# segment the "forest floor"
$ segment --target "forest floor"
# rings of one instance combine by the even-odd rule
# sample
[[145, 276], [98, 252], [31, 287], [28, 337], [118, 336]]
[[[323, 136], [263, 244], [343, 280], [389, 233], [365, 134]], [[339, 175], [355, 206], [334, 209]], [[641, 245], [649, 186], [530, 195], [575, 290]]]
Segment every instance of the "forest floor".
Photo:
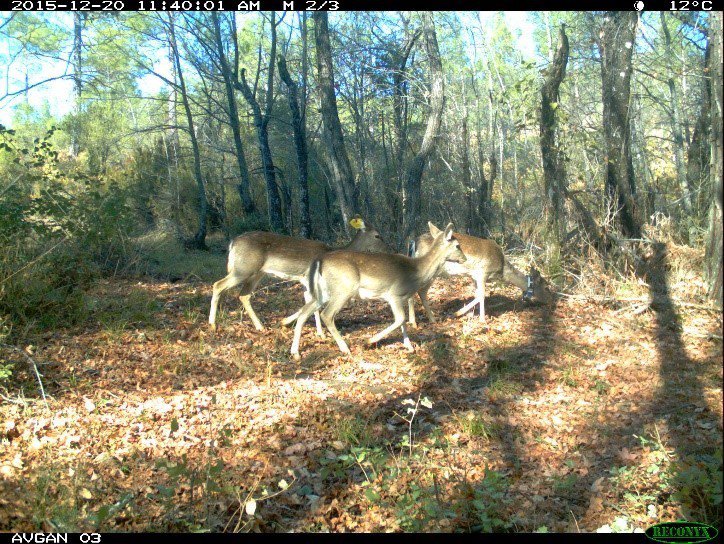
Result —
[[222, 299], [218, 333], [209, 330], [207, 319], [211, 290], [208, 281], [102, 280], [89, 292], [91, 318], [85, 326], [49, 331], [24, 349], [38, 365], [48, 399], [46, 408], [25, 357], [14, 354], [16, 390], [5, 390], [0, 414], [0, 529], [15, 531], [440, 531], [628, 531], [682, 518], [719, 525], [721, 508], [722, 410], [722, 314], [693, 305], [672, 304], [667, 288], [652, 296], [654, 303], [561, 297], [553, 308], [522, 303], [518, 289], [499, 285], [488, 289], [487, 321], [452, 315], [474, 292], [470, 279], [437, 280], [429, 294], [440, 321], [430, 325], [418, 309], [419, 328], [410, 330], [416, 353], [405, 352], [398, 332], [373, 348], [365, 340], [391, 322], [391, 312], [384, 303], [356, 301], [338, 315], [337, 326], [349, 340], [353, 355], [343, 357], [330, 337], [316, 338], [311, 319], [304, 330], [299, 365], [288, 356], [293, 330], [280, 328], [279, 321], [302, 304], [301, 288], [270, 280], [251, 299], [267, 330], [257, 333], [246, 316], [239, 322], [240, 301], [230, 294]]

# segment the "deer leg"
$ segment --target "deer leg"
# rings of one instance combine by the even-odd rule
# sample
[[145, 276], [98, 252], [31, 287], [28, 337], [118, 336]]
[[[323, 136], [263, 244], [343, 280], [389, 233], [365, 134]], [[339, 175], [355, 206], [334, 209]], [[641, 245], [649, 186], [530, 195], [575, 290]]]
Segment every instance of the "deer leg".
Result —
[[414, 297], [410, 297], [408, 300], [408, 316], [409, 314], [408, 322], [412, 327], [417, 328], [417, 325], [414, 304]]
[[[321, 338], [325, 338], [325, 334], [323, 329], [319, 311], [315, 311], [314, 314], [317, 336]], [[308, 297], [311, 301], [312, 297], [311, 294], [305, 291], [305, 301]]]
[[299, 352], [299, 348], [302, 328], [311, 314], [316, 311], [321, 307], [321, 303], [313, 298], [304, 305], [298, 313], [299, 315], [295, 327], [293, 340], [291, 348], [291, 354], [295, 360], [300, 360]]
[[480, 314], [479, 318], [481, 322], [485, 322], [485, 308], [484, 304], [485, 298], [485, 279], [482, 273], [477, 279], [476, 277], [477, 285], [477, 297], [480, 302]]
[[334, 321], [336, 315], [344, 306], [349, 298], [340, 297], [330, 299], [329, 303], [321, 313], [321, 318], [337, 344], [341, 351], [346, 354], [351, 354], [350, 349], [339, 332]]
[[459, 317], [465, 314], [478, 303], [478, 300], [477, 295], [473, 300], [464, 306], [459, 310], [455, 312], [455, 315]]
[[401, 327], [403, 331], [403, 337], [406, 339], [405, 346], [409, 351], [413, 348], [406, 333], [405, 320], [404, 303], [402, 300], [395, 298], [387, 299], [393, 312], [394, 318], [393, 324], [376, 334], [368, 340], [368, 344], [375, 344], [387, 336], [393, 331], [399, 327]]
[[216, 317], [220, 296], [224, 291], [237, 285], [242, 282], [242, 278], [232, 273], [224, 278], [214, 283], [213, 288], [213, 292], [209, 317], [209, 323], [214, 331], [216, 329]]
[[[400, 326], [403, 336], [403, 344], [408, 352], [414, 352], [414, 348], [408, 336], [406, 324], [404, 320], [404, 305], [400, 301], [398, 311], [402, 315], [403, 319]], [[393, 314], [396, 314], [395, 307], [393, 304]], [[413, 299], [411, 296], [409, 300]], [[425, 303], [422, 304], [425, 306]]]
[[[317, 335], [322, 338], [324, 338], [324, 333], [321, 322], [319, 312], [315, 311], [314, 313], [317, 332]], [[289, 326], [293, 322], [298, 319], [301, 312], [301, 308], [300, 310], [282, 320], [282, 325]], [[304, 296], [305, 304], [312, 300], [312, 296], [305, 287]]]
[[242, 292], [240, 299], [244, 308], [247, 312], [255, 328], [259, 331], [265, 330], [261, 322], [251, 306], [250, 301], [251, 294], [263, 276], [263, 273], [259, 273], [246, 281], [242, 287]]
[[434, 324], [437, 321], [430, 307], [427, 295], [428, 290], [429, 286], [428, 287], [419, 292], [418, 294], [422, 303], [429, 321]]

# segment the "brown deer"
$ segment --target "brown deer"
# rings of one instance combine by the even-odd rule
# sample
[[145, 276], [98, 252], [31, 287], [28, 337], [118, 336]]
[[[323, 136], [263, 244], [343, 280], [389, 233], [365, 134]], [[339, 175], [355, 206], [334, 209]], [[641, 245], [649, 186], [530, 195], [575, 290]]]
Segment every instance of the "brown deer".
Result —
[[[523, 299], [528, 300], [537, 300], [547, 304], [551, 302], [552, 296], [539, 272], [532, 267], [528, 276], [519, 271], [506, 260], [500, 246], [493, 240], [455, 233], [455, 237], [467, 259], [464, 263], [445, 262], [440, 275], [469, 275], [475, 280], [477, 288], [475, 298], [455, 313], [456, 317], [464, 315], [478, 304], [480, 320], [485, 321], [485, 283], [489, 280], [503, 281], [517, 286], [523, 290]], [[426, 233], [417, 238], [412, 252], [415, 256], [424, 255], [432, 246], [434, 237]], [[431, 282], [420, 289], [419, 296], [429, 320], [434, 323], [435, 319], [426, 296]], [[411, 297], [408, 304], [410, 324], [416, 326], [414, 302]], [[431, 234], [440, 230], [430, 223]]]
[[414, 349], [408, 337], [405, 322], [405, 304], [421, 287], [430, 283], [446, 260], [462, 263], [466, 258], [453, 234], [453, 226], [451, 222], [443, 232], [437, 231], [428, 252], [418, 258], [411, 258], [400, 254], [362, 253], [346, 250], [329, 252], [316, 259], [310, 268], [307, 282], [312, 298], [300, 311], [295, 328], [291, 352], [294, 359], [299, 359], [299, 347], [302, 328], [309, 316], [323, 306], [321, 318], [342, 352], [350, 354], [349, 348], [337, 329], [334, 321], [336, 315], [353, 296], [363, 299], [381, 299], [387, 301], [394, 315], [394, 323], [371, 337], [369, 343], [374, 344], [387, 336], [399, 326], [402, 330], [404, 346], [410, 351]]
[[[212, 329], [216, 330], [216, 315], [221, 292], [241, 284], [242, 318], [244, 308], [258, 331], [263, 330], [263, 326], [250, 304], [250, 297], [260, 280], [266, 275], [299, 282], [305, 287], [304, 297], [306, 302], [312, 299], [308, 293], [307, 272], [314, 259], [333, 249], [322, 242], [261, 231], [245, 233], [233, 239], [229, 247], [227, 266], [227, 276], [214, 283], [209, 320]], [[350, 220], [350, 224], [358, 230], [352, 240], [344, 249], [365, 252], [391, 252], [390, 247], [382, 240], [378, 231], [367, 225], [359, 216]], [[297, 312], [282, 321], [286, 325], [299, 317]], [[323, 336], [319, 315], [316, 314], [317, 333]]]

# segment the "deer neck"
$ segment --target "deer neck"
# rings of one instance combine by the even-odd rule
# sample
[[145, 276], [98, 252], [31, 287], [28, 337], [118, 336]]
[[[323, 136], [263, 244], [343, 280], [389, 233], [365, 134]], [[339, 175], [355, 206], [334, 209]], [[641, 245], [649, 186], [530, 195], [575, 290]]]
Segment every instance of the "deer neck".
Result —
[[507, 283], [512, 284], [518, 287], [523, 290], [527, 290], [528, 286], [527, 276], [521, 272], [516, 268], [510, 264], [506, 259], [505, 261], [503, 271], [503, 278]]
[[445, 262], [446, 258], [445, 248], [441, 242], [437, 241], [436, 242], [429, 251], [419, 258], [414, 259], [417, 266], [417, 275], [421, 284], [425, 284], [433, 279]]

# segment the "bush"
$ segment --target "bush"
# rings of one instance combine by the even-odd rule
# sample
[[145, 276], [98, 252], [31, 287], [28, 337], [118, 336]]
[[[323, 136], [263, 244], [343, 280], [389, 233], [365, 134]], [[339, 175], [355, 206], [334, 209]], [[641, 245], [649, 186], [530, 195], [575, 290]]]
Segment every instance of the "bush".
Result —
[[135, 222], [127, 204], [128, 194], [118, 184], [97, 176], [89, 176], [60, 163], [59, 155], [50, 142], [55, 129], [48, 130], [43, 138], [35, 138], [32, 146], [24, 147], [13, 131], [0, 126], [0, 158], [10, 160], [0, 166], [1, 177], [9, 182], [0, 189], [0, 320], [6, 324], [9, 339], [35, 328], [78, 323], [85, 315], [83, 291], [102, 270], [116, 270], [128, 255], [125, 241]]

